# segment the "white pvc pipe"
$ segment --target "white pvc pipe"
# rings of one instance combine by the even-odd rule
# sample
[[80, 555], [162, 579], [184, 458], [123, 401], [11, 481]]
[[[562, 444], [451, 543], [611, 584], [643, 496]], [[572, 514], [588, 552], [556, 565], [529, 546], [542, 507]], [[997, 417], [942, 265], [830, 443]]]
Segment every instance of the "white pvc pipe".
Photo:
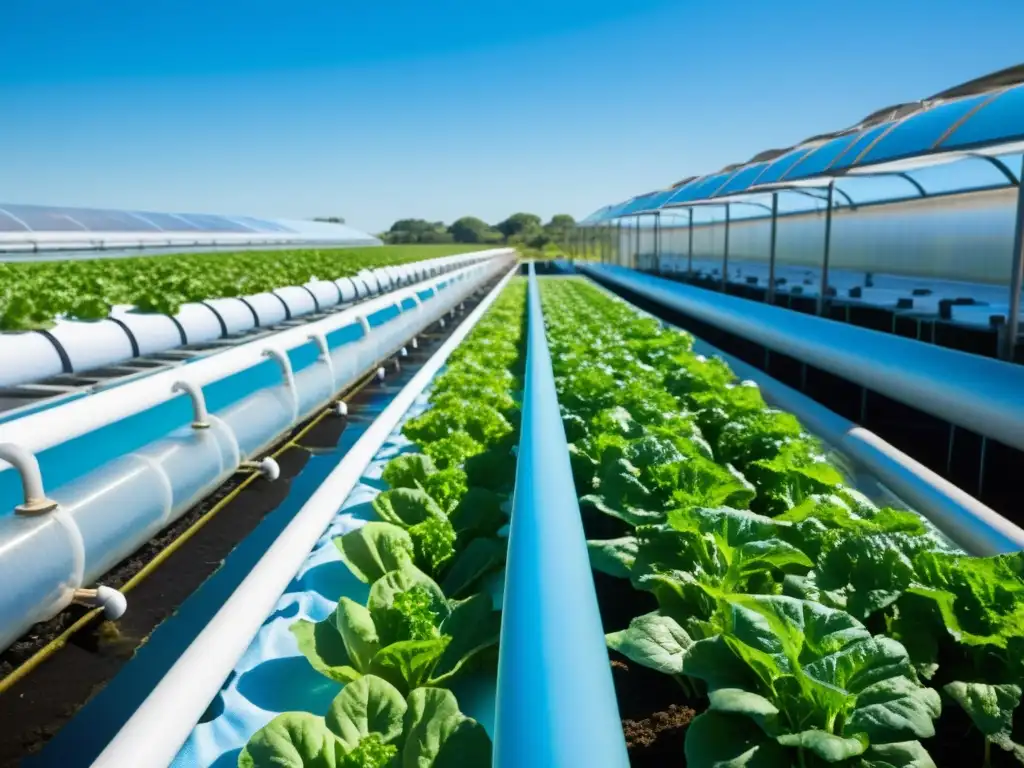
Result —
[[[160, 404], [174, 396], [172, 388], [182, 374], [180, 368], [172, 368], [129, 383], [92, 394], [57, 407], [37, 412], [7, 423], [0, 424], [0, 443], [7, 442], [21, 446], [32, 453], [36, 453]], [[193, 362], [188, 367], [190, 382], [196, 386], [201, 387], [256, 365], [262, 361], [267, 339], [258, 339]], [[285, 352], [306, 344], [311, 333], [327, 334], [395, 302], [396, 294], [386, 294], [305, 325], [284, 330], [271, 336], [277, 348]], [[458, 273], [474, 273], [489, 267], [484, 263], [462, 268]], [[415, 292], [418, 286], [411, 286], [397, 292], [403, 297]], [[0, 472], [8, 467], [8, 463], [0, 460]]]
[[146, 765], [155, 768], [169, 765], [277, 602], [379, 448], [416, 399], [501, 292], [515, 271], [511, 269], [372, 423], [294, 517], [212, 619], [187, 648], [93, 763], [93, 768], [119, 768], [136, 763], [140, 754], [146, 755]]

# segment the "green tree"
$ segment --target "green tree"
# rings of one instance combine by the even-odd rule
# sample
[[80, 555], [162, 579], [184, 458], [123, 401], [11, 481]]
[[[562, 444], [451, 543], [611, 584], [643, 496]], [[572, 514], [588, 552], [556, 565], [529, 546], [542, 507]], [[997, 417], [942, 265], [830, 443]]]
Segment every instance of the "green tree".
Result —
[[502, 234], [480, 219], [469, 215], [456, 220], [448, 229], [455, 242], [462, 243], [492, 243], [501, 239]]
[[508, 241], [525, 241], [537, 235], [541, 229], [541, 218], [533, 214], [520, 212], [514, 214], [500, 223], [496, 227]]

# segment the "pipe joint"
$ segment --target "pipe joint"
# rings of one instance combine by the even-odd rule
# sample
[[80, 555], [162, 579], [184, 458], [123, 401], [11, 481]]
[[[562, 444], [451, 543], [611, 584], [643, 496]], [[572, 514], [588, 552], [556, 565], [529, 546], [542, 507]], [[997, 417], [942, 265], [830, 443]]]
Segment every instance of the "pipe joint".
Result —
[[44, 491], [40, 467], [36, 458], [30, 451], [18, 445], [11, 443], [0, 443], [0, 459], [9, 463], [20, 476], [23, 492], [23, 503], [15, 507], [15, 513], [25, 515], [33, 515], [49, 513], [57, 509], [57, 502], [47, 498]]
[[209, 417], [205, 402], [205, 397], [200, 387], [191, 382], [182, 380], [175, 382], [172, 386], [172, 392], [186, 394], [191, 400], [193, 411], [193, 416], [192, 429], [204, 429], [209, 428], [210, 424]]

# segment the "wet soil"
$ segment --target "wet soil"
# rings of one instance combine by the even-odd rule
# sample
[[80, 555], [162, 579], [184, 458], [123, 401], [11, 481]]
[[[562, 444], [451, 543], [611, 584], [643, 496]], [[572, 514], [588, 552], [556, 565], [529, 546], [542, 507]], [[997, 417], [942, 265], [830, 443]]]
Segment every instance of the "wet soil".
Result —
[[[292, 482], [315, 452], [334, 449], [341, 438], [349, 419], [328, 414], [291, 444], [306, 425], [298, 426], [282, 437], [278, 445], [287, 446], [277, 457], [282, 476], [272, 483], [260, 478], [248, 485], [163, 563], [131, 590], [129, 611], [115, 623], [95, 618], [69, 638], [65, 645], [0, 696], [0, 768], [12, 768], [28, 755], [38, 752], [68, 721], [119, 672], [155, 629], [218, 569], [232, 550], [287, 498]], [[238, 474], [101, 578], [99, 583], [121, 587], [214, 506], [239, 486], [246, 475]], [[87, 613], [90, 609], [73, 605], [51, 620], [38, 624], [0, 655], [0, 679], [7, 676]], [[448, 323], [444, 329], [435, 326], [420, 337], [420, 346], [401, 361], [404, 369], [424, 363], [459, 323]], [[469, 312], [490, 288], [490, 284], [465, 302], [464, 314]], [[350, 400], [350, 418], [359, 418], [359, 405], [369, 391]], [[366, 388], [388, 387], [373, 381]]]

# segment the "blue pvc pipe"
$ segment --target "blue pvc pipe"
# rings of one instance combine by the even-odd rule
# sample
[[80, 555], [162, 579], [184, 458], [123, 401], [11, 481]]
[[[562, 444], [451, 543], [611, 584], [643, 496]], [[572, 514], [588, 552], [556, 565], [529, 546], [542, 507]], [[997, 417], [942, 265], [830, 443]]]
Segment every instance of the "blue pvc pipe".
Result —
[[494, 755], [494, 768], [628, 768], [628, 760], [592, 575], [555, 388], [536, 278], [531, 264], [529, 272], [528, 307], [528, 340], [521, 434], [508, 549], [498, 674]]

